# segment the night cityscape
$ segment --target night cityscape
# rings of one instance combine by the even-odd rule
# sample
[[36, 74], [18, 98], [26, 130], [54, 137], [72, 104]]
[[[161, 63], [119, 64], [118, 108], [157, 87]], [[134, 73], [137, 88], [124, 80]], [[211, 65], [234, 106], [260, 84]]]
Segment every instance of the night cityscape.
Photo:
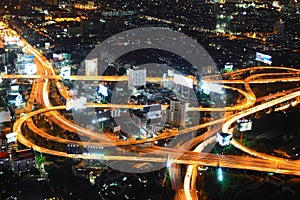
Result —
[[236, 200], [265, 200], [300, 199], [300, 3], [296, 0], [251, 1], [229, 0], [1, 0], [0, 8], [0, 200]]

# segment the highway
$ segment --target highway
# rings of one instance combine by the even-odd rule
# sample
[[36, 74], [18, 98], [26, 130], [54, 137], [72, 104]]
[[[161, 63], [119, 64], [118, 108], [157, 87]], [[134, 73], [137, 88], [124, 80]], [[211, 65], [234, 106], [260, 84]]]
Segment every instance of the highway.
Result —
[[[13, 131], [17, 133], [17, 137], [18, 141], [28, 147], [40, 152], [52, 155], [73, 158], [123, 161], [146, 162], [168, 163], [172, 183], [178, 192], [177, 199], [197, 199], [195, 183], [197, 172], [197, 166], [203, 166], [222, 167], [270, 172], [300, 176], [300, 162], [297, 160], [284, 159], [253, 150], [246, 147], [234, 139], [230, 142], [234, 146], [251, 156], [222, 155], [218, 155], [210, 153], [203, 153], [202, 151], [206, 145], [215, 141], [215, 133], [220, 130], [225, 133], [233, 133], [233, 129], [237, 121], [256, 113], [278, 105], [282, 105], [273, 110], [285, 110], [289, 108], [297, 106], [300, 102], [300, 88], [292, 88], [284, 92], [275, 93], [268, 96], [261, 97], [257, 97], [252, 89], [252, 85], [257, 84], [257, 86], [266, 84], [286, 82], [295, 83], [300, 81], [300, 70], [284, 67], [269, 66], [265, 67], [261, 66], [238, 70], [230, 73], [222, 74], [222, 80], [218, 80], [216, 75], [206, 76], [202, 80], [213, 83], [218, 83], [228, 90], [233, 90], [239, 93], [243, 96], [243, 101], [238, 104], [221, 108], [210, 108], [192, 107], [187, 111], [198, 111], [225, 112], [225, 116], [211, 121], [181, 130], [166, 134], [162, 134], [155, 138], [151, 138], [139, 140], [124, 141], [103, 133], [99, 134], [88, 129], [77, 125], [61, 116], [59, 111], [67, 109], [65, 105], [57, 106], [52, 106], [49, 98], [50, 88], [50, 81], [54, 81], [55, 85], [58, 89], [61, 96], [67, 99], [71, 98], [63, 84], [60, 82], [61, 76], [55, 75], [54, 70], [51, 64], [43, 55], [24, 40], [22, 40], [24, 44], [24, 50], [30, 54], [34, 54], [36, 63], [38, 67], [38, 71], [37, 75], [0, 75], [4, 79], [33, 79], [33, 85], [27, 108], [28, 112], [26, 116], [20, 118], [13, 124]], [[204, 128], [210, 129], [201, 136], [195, 137], [176, 148], [160, 147], [154, 145], [140, 150], [140, 154], [138, 153], [133, 156], [123, 155], [122, 152], [116, 152], [112, 155], [80, 154], [70, 154], [38, 145], [26, 138], [22, 131], [25, 124], [36, 134], [46, 139], [64, 144], [76, 144], [84, 146], [113, 147], [113, 146], [133, 148], [136, 145], [147, 143], [153, 143], [158, 140], [170, 138], [189, 133]], [[79, 134], [90, 139], [92, 141], [76, 141], [59, 138], [52, 135], [38, 128], [33, 122], [32, 118], [41, 114], [46, 115], [50, 121], [58, 125], [63, 129]], [[70, 76], [71, 81], [72, 80], [128, 81], [128, 76], [92, 76], [88, 77], [82, 76]], [[86, 107], [96, 107], [105, 109], [128, 108], [141, 108], [142, 106], [136, 105], [98, 104], [90, 103]], [[188, 165], [185, 177], [182, 184], [181, 175], [181, 171], [178, 166], [182, 164]], [[32, 104], [35, 100], [44, 107], [32, 112]], [[163, 78], [157, 77], [147, 77], [147, 81], [152, 82], [161, 82]], [[242, 85], [244, 89], [240, 89], [233, 85]], [[192, 152], [190, 149], [197, 146]], [[247, 78], [239, 79], [244, 76]], [[284, 105], [280, 104], [288, 103]]]

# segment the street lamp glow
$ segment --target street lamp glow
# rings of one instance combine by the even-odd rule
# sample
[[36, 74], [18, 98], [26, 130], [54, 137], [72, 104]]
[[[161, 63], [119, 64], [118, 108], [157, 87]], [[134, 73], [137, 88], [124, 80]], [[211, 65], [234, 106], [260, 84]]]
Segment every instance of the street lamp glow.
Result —
[[223, 172], [221, 167], [219, 167], [217, 171], [217, 173], [218, 181], [221, 182], [223, 181]]

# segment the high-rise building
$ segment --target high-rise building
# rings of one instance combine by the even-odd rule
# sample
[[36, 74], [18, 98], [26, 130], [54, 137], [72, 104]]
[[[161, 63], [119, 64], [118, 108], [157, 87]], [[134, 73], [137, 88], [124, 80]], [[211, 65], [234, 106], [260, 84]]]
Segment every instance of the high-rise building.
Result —
[[129, 68], [128, 77], [128, 86], [130, 87], [134, 87], [145, 86], [146, 84], [146, 69], [144, 68], [132, 67], [134, 68]]
[[173, 72], [174, 71], [170, 72], [172, 70], [168, 70], [168, 74], [164, 73], [163, 76], [163, 86], [164, 88], [173, 89], [175, 85], [174, 81], [170, 81], [169, 78], [173, 78], [174, 76]]
[[282, 19], [280, 17], [280, 20], [275, 22], [274, 27], [274, 33], [278, 35], [283, 35], [284, 33], [284, 23]]
[[185, 122], [187, 109], [188, 107], [188, 103], [178, 101], [174, 101], [172, 100], [171, 99], [169, 108], [167, 110], [167, 123], [168, 123], [174, 126], [180, 126], [185, 127]]

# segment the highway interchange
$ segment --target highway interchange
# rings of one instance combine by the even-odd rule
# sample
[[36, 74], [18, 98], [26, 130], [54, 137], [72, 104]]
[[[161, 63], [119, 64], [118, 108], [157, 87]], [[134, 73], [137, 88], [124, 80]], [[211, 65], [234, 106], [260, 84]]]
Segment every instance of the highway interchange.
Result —
[[[300, 82], [300, 70], [290, 68], [270, 66], [266, 67], [254, 67], [238, 70], [234, 72], [221, 75], [224, 80], [217, 80], [212, 76], [207, 76], [203, 78], [206, 82], [219, 83], [229, 90], [234, 90], [242, 95], [245, 99], [240, 103], [235, 105], [222, 108], [201, 108], [191, 107], [188, 111], [226, 112], [223, 118], [213, 120], [209, 122], [166, 134], [162, 134], [158, 137], [139, 140], [124, 141], [110, 136], [104, 136], [100, 134], [79, 126], [64, 118], [58, 111], [67, 109], [65, 105], [57, 106], [52, 106], [49, 97], [49, 87], [50, 81], [54, 81], [62, 97], [69, 99], [68, 93], [66, 89], [60, 81], [61, 77], [55, 74], [51, 64], [44, 56], [24, 40], [24, 51], [35, 55], [35, 61], [38, 67], [37, 75], [25, 76], [27, 75], [1, 75], [3, 79], [9, 78], [32, 79], [33, 83], [30, 97], [31, 101], [34, 99], [41, 104], [44, 108], [30, 112], [16, 121], [13, 127], [13, 131], [17, 133], [17, 138], [19, 142], [36, 151], [57, 156], [73, 158], [123, 161], [168, 163], [171, 179], [174, 186], [177, 190], [177, 199], [198, 199], [195, 184], [198, 166], [207, 166], [254, 170], [266, 172], [272, 172], [300, 176], [300, 162], [297, 160], [290, 160], [269, 155], [248, 148], [233, 139], [230, 144], [252, 156], [218, 155], [210, 153], [202, 153], [202, 151], [207, 144], [215, 142], [215, 136], [216, 132], [221, 130], [225, 133], [233, 133], [234, 124], [240, 119], [246, 118], [260, 111], [266, 110], [277, 105], [277, 110], [284, 110], [288, 108], [295, 107], [300, 103], [300, 88], [295, 88], [284, 92], [279, 95], [274, 94], [264, 97], [257, 97], [250, 86], [253, 84], [265, 84], [285, 82]], [[107, 147], [114, 146], [121, 147], [138, 145], [189, 133], [204, 128], [209, 127], [208, 131], [202, 135], [196, 137], [177, 148], [161, 147], [153, 145], [132, 156], [124, 156], [120, 153], [112, 155], [70, 154], [38, 145], [30, 141], [25, 137], [22, 131], [25, 123], [36, 134], [44, 138], [60, 143], [87, 146]], [[32, 118], [41, 114], [45, 114], [54, 123], [64, 129], [92, 139], [95, 142], [81, 141], [71, 141], [67, 139], [58, 138], [40, 129], [33, 123]], [[104, 76], [87, 77], [71, 76], [70, 80], [91, 80], [114, 81], [126, 81], [128, 77]], [[86, 106], [92, 107], [99, 107], [104, 109], [117, 108], [140, 108], [140, 106], [132, 105], [96, 104], [91, 103]], [[179, 164], [183, 164], [188, 165], [185, 178], [183, 184], [181, 178]], [[148, 82], [152, 82], [162, 81], [159, 78], [148, 78]], [[248, 76], [244, 79], [230, 79], [233, 77], [241, 77], [241, 75]], [[244, 85], [244, 90], [235, 87], [235, 85]], [[195, 148], [193, 152], [189, 150]], [[29, 102], [28, 106], [32, 106]]]

